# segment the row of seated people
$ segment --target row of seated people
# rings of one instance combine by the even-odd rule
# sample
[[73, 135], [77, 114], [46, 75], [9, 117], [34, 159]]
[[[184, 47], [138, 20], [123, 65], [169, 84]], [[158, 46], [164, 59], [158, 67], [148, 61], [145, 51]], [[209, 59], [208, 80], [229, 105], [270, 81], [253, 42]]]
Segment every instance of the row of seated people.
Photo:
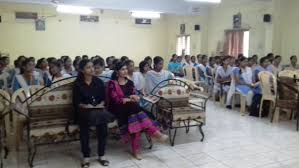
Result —
[[[14, 67], [10, 66], [9, 57], [0, 57], [0, 88], [7, 91], [12, 94], [13, 93], [20, 88], [26, 88], [31, 85], [43, 85], [48, 86], [52, 83], [59, 80], [77, 75], [79, 71], [79, 65], [80, 61], [88, 59], [87, 55], [82, 56], [84, 57], [77, 56], [73, 62], [69, 56], [63, 56], [59, 59], [53, 58], [41, 58], [36, 62], [34, 57], [27, 58], [23, 56], [18, 57], [18, 59], [14, 61]], [[163, 69], [164, 60], [160, 57], [156, 57], [157, 62], [161, 61], [163, 63], [157, 63], [154, 65], [161, 69], [157, 72], [153, 71], [152, 64], [153, 60], [149, 56], [139, 63], [139, 70], [136, 71], [134, 62], [124, 55], [121, 59], [117, 59], [113, 56], [106, 58], [106, 67], [105, 64], [105, 60], [99, 56], [95, 56], [90, 59], [93, 62], [95, 70], [95, 75], [101, 78], [106, 83], [112, 75], [115, 66], [118, 61], [125, 62], [128, 67], [128, 76], [135, 84], [136, 90], [149, 93], [153, 87], [161, 81], [167, 79], [175, 77], [171, 72], [164, 70]], [[155, 82], [147, 82], [144, 80], [151, 80]]]
[[[222, 64], [224, 58], [229, 56], [221, 56], [209, 57], [206, 55], [202, 55], [198, 54], [196, 57], [194, 56], [187, 55], [183, 56], [178, 56], [177, 54], [173, 54], [168, 65], [168, 70], [175, 74], [177, 76], [184, 76], [184, 67], [194, 67], [198, 70], [202, 80], [203, 80], [207, 77], [215, 75], [216, 73], [217, 68]], [[295, 70], [299, 69], [299, 65], [297, 63], [297, 56], [295, 55], [291, 56], [290, 59], [290, 64], [284, 65], [281, 64], [282, 57], [279, 54], [274, 57], [273, 53], [270, 53], [266, 56], [270, 62], [270, 65], [268, 65], [267, 69], [272, 72], [276, 76], [280, 71], [285, 70]], [[253, 69], [259, 64], [258, 61], [258, 56], [256, 55], [252, 55], [254, 56], [248, 58], [248, 66], [252, 68]], [[229, 65], [233, 67], [234, 65], [235, 67], [236, 58], [234, 57], [229, 57]], [[239, 54], [237, 58], [237, 59], [245, 56], [242, 55], [244, 54]]]
[[[221, 94], [226, 95], [225, 99], [227, 99], [225, 103], [227, 108], [232, 109], [232, 98], [235, 92], [236, 92], [247, 98], [246, 99], [247, 107], [250, 107], [250, 115], [255, 116], [259, 116], [259, 111], [258, 107], [260, 103], [262, 93], [258, 77], [258, 73], [265, 71], [271, 72], [276, 77], [280, 71], [285, 70], [299, 70], [299, 65], [297, 65], [297, 56], [290, 56], [290, 64], [282, 66], [281, 63], [281, 56], [278, 55], [274, 57], [274, 56], [271, 52], [266, 56], [261, 58], [258, 65], [258, 59], [257, 55], [247, 58], [240, 54], [237, 59], [235, 57], [225, 56], [220, 56], [212, 57], [208, 58], [206, 55], [198, 56], [198, 60], [196, 61], [194, 56], [190, 60], [190, 56], [186, 55], [185, 60], [181, 60], [182, 56], [173, 55], [168, 66], [168, 69], [178, 76], [182, 77], [185, 75], [184, 70], [188, 67], [193, 67], [199, 76], [198, 80], [204, 81], [207, 85], [211, 86], [210, 90], [214, 95]], [[194, 72], [193, 77], [195, 81], [195, 74]], [[263, 114], [264, 116], [267, 114]]]
[[62, 65], [59, 60], [53, 60], [48, 62], [44, 59], [39, 60], [35, 66], [34, 58], [26, 58], [20, 57], [19, 60], [22, 60], [19, 67], [20, 71], [16, 68], [11, 69], [4, 63], [3, 58], [0, 58], [2, 67], [2, 74], [13, 74], [14, 76], [3, 78], [8, 84], [9, 78], [12, 78], [11, 87], [13, 92], [21, 88], [25, 89], [32, 85], [49, 85], [53, 82], [73, 76], [77, 76], [73, 91], [73, 102], [77, 117], [76, 117], [80, 127], [80, 134], [81, 150], [84, 158], [82, 163], [82, 167], [89, 167], [90, 148], [89, 145], [89, 126], [96, 126], [96, 131], [98, 139], [98, 160], [101, 165], [108, 166], [110, 162], [104, 158], [106, 145], [107, 129], [107, 124], [112, 117], [110, 113], [106, 112], [98, 112], [97, 107], [102, 105], [104, 101], [108, 107], [108, 111], [113, 113], [117, 119], [121, 134], [125, 142], [130, 142], [133, 156], [137, 159], [141, 159], [140, 155], [140, 148], [141, 132], [145, 131], [149, 135], [163, 143], [168, 137], [160, 132], [156, 122], [153, 122], [151, 118], [142, 110], [140, 100], [139, 94], [149, 93], [154, 87], [162, 81], [175, 77], [170, 71], [163, 70], [164, 60], [158, 56], [153, 59], [154, 65], [151, 69], [151, 63], [147, 60], [141, 62], [139, 66], [141, 72], [135, 72], [134, 62], [126, 57], [120, 59], [116, 59], [110, 56], [106, 61], [109, 67], [105, 71], [105, 61], [100, 57], [95, 57], [91, 59], [85, 58], [81, 59], [77, 57], [74, 62], [76, 71], [66, 70], [71, 66], [69, 57], [62, 58], [64, 61]]

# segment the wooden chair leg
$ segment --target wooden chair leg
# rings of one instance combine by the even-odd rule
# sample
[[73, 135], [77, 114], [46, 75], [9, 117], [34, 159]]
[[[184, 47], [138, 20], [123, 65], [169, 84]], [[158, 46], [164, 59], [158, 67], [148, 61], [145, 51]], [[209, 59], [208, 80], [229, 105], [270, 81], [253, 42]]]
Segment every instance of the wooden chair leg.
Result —
[[280, 110], [280, 108], [275, 108], [274, 113], [272, 117], [272, 122], [275, 123], [279, 122]]

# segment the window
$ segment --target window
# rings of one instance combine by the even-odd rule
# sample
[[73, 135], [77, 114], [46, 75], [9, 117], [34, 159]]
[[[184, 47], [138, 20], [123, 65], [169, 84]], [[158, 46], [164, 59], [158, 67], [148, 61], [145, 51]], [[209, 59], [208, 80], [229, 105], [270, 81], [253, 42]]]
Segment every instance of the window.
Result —
[[250, 32], [249, 31], [245, 31], [244, 33], [243, 40], [243, 54], [245, 57], [249, 57], [249, 38]]
[[177, 43], [176, 54], [179, 55], [190, 55], [190, 49], [191, 51], [190, 44], [190, 35], [185, 35], [187, 36], [179, 36], [177, 39]]
[[225, 38], [224, 53], [231, 56], [236, 57], [240, 54], [242, 54], [247, 57], [249, 56], [249, 38], [250, 34], [248, 30], [226, 30], [225, 34]]

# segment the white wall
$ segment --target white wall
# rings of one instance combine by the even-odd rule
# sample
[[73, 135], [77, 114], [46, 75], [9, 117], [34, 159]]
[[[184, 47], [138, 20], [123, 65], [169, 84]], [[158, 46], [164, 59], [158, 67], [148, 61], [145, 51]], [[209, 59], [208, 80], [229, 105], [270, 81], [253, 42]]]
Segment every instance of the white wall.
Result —
[[[0, 23], [0, 52], [9, 53], [13, 60], [20, 55], [33, 56], [37, 58], [66, 55], [73, 57], [85, 54], [92, 56], [98, 54], [104, 57], [112, 55], [119, 56], [126, 55], [138, 62], [144, 59], [145, 56], [161, 56], [169, 61], [170, 54], [176, 52], [176, 38], [179, 33], [179, 26], [182, 22], [186, 24], [186, 33], [191, 35], [191, 45], [192, 53], [196, 54], [202, 51], [206, 52], [207, 46], [207, 21], [205, 16], [188, 16], [162, 15], [162, 19], [152, 20], [152, 25], [135, 25], [134, 20], [130, 15], [130, 13], [125, 11], [105, 10], [102, 15], [99, 10], [95, 15], [99, 15], [100, 23], [83, 23], [79, 21], [79, 15], [65, 15], [56, 13], [55, 8], [49, 6], [13, 4], [0, 3], [0, 14], [2, 17], [2, 23]], [[46, 31], [39, 32], [35, 30], [35, 25], [33, 21], [15, 21], [14, 11], [23, 11], [38, 12], [40, 16], [46, 16]], [[202, 32], [194, 32], [194, 24], [200, 24], [202, 28]], [[201, 39], [206, 39], [203, 43]]]
[[215, 54], [218, 48], [223, 48], [224, 38], [224, 30], [233, 28], [233, 15], [239, 12], [242, 14], [242, 27], [250, 29], [250, 47], [249, 55], [258, 54], [259, 56], [263, 56], [269, 52], [272, 52], [272, 41], [273, 25], [270, 23], [263, 23], [263, 14], [272, 14], [273, 8], [273, 4], [270, 2], [257, 2], [259, 1], [251, 2], [253, 1], [239, 3], [235, 0], [223, 0], [223, 3], [214, 6], [210, 8], [209, 12], [208, 27], [208, 54]]
[[[191, 35], [191, 54], [205, 53], [211, 55], [215, 54], [217, 47], [222, 47], [224, 40], [224, 29], [232, 29], [232, 16], [241, 11], [243, 27], [250, 28], [250, 55], [255, 54], [262, 56], [272, 51], [272, 42], [273, 40], [274, 51], [283, 51], [282, 55], [288, 49], [281, 50], [276, 48], [296, 47], [295, 46], [284, 44], [288, 38], [292, 38], [294, 42], [297, 38], [291, 34], [285, 33], [284, 37], [279, 39], [281, 29], [288, 30], [294, 28], [286, 28], [270, 23], [263, 23], [263, 15], [267, 13], [275, 15], [277, 6], [275, 4], [275, 14], [273, 11], [273, 3], [259, 1], [238, 3], [234, 0], [223, 0], [223, 4], [211, 6], [208, 11], [202, 12], [200, 16], [163, 15], [161, 19], [153, 20], [152, 26], [136, 26], [129, 13], [125, 11], [105, 10], [103, 14], [97, 13], [100, 17], [100, 23], [85, 23], [79, 22], [79, 16], [57, 14], [54, 7], [35, 5], [0, 4], [0, 14], [2, 17], [2, 23], [0, 23], [0, 51], [10, 53], [13, 59], [22, 54], [39, 58], [43, 57], [67, 55], [74, 56], [83, 54], [94, 55], [99, 54], [105, 57], [111, 55], [121, 56], [126, 55], [138, 62], [148, 55], [153, 56], [159, 55], [169, 60], [169, 56], [176, 51], [176, 38], [179, 34], [179, 24], [186, 23], [186, 34]], [[46, 18], [46, 32], [35, 32], [34, 22], [19, 22], [14, 19], [14, 11], [30, 11], [37, 12], [43, 16], [55, 16]], [[294, 2], [283, 6], [285, 13], [288, 8], [293, 9], [292, 5], [297, 5], [295, 1], [288, 0], [287, 1]], [[194, 31], [194, 24], [201, 24], [201, 32]], [[295, 20], [297, 13], [293, 11], [292, 15]], [[284, 41], [282, 46], [278, 43], [281, 39]], [[288, 22], [287, 15], [284, 15], [285, 22]]]
[[284, 62], [288, 63], [289, 61], [289, 57], [292, 55], [299, 55], [299, 45], [298, 47], [299, 41], [299, 22], [298, 18], [299, 14], [299, 1], [297, 0], [275, 0], [275, 7], [274, 20], [275, 18], [273, 44], [274, 44], [275, 52], [282, 55]]
[[[181, 35], [180, 34], [180, 26], [181, 24], [185, 24], [186, 28], [186, 35], [190, 35], [191, 47], [191, 55], [194, 55], [207, 52], [207, 44], [208, 32], [207, 21], [207, 17], [203, 16], [168, 16], [167, 18], [168, 30], [167, 28], [168, 34], [168, 53], [171, 54], [175, 53], [176, 49], [177, 36]], [[194, 27], [197, 23], [201, 26], [201, 30], [200, 31], [196, 31], [195, 32]]]
[[[37, 58], [44, 57], [67, 55], [73, 56], [85, 54], [92, 56], [98, 54], [105, 56], [113, 55], [118, 56], [126, 55], [138, 62], [148, 55], [153, 56], [160, 55], [164, 57], [167, 55], [167, 36], [165, 36], [167, 27], [165, 17], [158, 20], [153, 20], [152, 26], [135, 26], [134, 19], [130, 17], [129, 12], [109, 11], [105, 10], [104, 14], [99, 14], [100, 18], [100, 23], [85, 23], [79, 22], [79, 16], [75, 15], [58, 15], [52, 8], [36, 5], [0, 5], [0, 15], [2, 15], [2, 23], [0, 23], [0, 51], [9, 53], [13, 59], [22, 54], [29, 56], [33, 56]], [[14, 11], [35, 11], [45, 16], [54, 16], [46, 19], [46, 31], [42, 32], [35, 31], [35, 26], [33, 21], [20, 22], [15, 20], [14, 15]]]

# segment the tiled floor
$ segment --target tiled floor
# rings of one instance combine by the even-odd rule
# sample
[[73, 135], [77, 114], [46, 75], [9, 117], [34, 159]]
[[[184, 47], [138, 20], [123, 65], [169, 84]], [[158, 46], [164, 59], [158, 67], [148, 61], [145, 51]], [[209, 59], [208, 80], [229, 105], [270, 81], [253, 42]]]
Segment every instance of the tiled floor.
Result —
[[[191, 129], [189, 134], [185, 134], [184, 130], [179, 131], [175, 147], [172, 147], [168, 145], [156, 144], [152, 150], [143, 149], [143, 160], [139, 161], [132, 159], [128, 152], [129, 148], [119, 142], [109, 140], [107, 152], [107, 157], [111, 163], [110, 167], [115, 168], [299, 168], [299, 133], [295, 129], [295, 122], [281, 122], [277, 124], [271, 124], [267, 118], [262, 119], [246, 116], [242, 116], [236, 111], [227, 110], [209, 101], [207, 111], [207, 123], [204, 129], [206, 137], [204, 142], [200, 142], [201, 136], [196, 128]], [[79, 143], [75, 143], [58, 145], [39, 148], [35, 163], [35, 168], [77, 168], [80, 164], [80, 150]], [[5, 167], [14, 168], [18, 167], [23, 168], [28, 167], [25, 158], [25, 153], [19, 154], [18, 165], [12, 157], [7, 161], [9, 165], [6, 164]], [[94, 159], [91, 168], [101, 167]], [[96, 149], [95, 143], [92, 149]]]

